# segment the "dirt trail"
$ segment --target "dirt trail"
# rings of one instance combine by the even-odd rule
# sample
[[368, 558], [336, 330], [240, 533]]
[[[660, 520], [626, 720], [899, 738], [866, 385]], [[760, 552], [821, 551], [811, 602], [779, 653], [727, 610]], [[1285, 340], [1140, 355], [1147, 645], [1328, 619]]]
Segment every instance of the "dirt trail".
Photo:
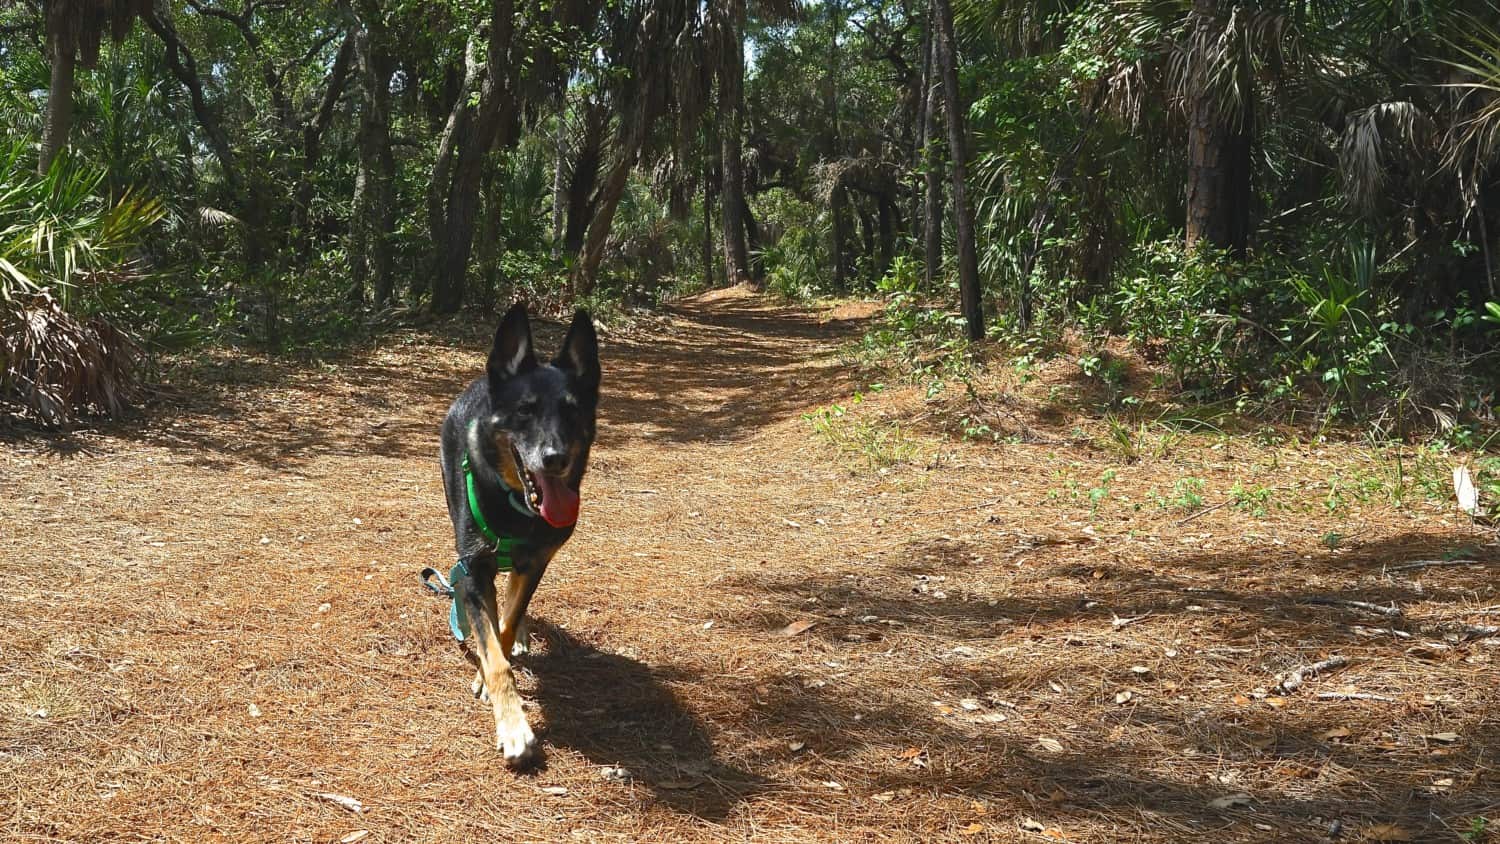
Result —
[[[0, 446], [0, 601], [0, 794], [0, 837], [8, 840], [333, 841], [369, 829], [368, 841], [537, 840], [1197, 840], [1320, 840], [1332, 822], [1366, 832], [1386, 822], [1433, 841], [1500, 805], [1493, 755], [1500, 749], [1500, 649], [1423, 632], [1427, 620], [1468, 618], [1493, 603], [1493, 566], [1443, 567], [1407, 577], [1381, 575], [1382, 564], [1439, 555], [1476, 539], [1450, 520], [1369, 505], [1351, 516], [1352, 551], [1320, 546], [1331, 525], [1298, 512], [1253, 519], [1225, 507], [1183, 524], [1183, 514], [1086, 506], [1052, 493], [1111, 464], [1085, 445], [966, 445], [921, 428], [921, 395], [893, 389], [850, 418], [904, 421], [919, 454], [880, 471], [854, 464], [813, 434], [802, 413], [848, 397], [857, 384], [834, 352], [861, 323], [736, 296], [686, 302], [647, 332], [606, 336], [601, 431], [577, 537], [556, 560], [534, 606], [547, 640], [523, 665], [522, 684], [548, 758], [543, 769], [517, 777], [499, 763], [486, 710], [467, 696], [468, 673], [446, 634], [444, 603], [418, 590], [415, 571], [451, 556], [435, 456], [435, 429], [450, 398], [482, 368], [486, 335], [413, 332], [322, 368], [229, 356], [175, 386], [179, 397], [140, 426], [48, 444], [24, 439]], [[1122, 470], [1118, 488], [1134, 496], [1192, 470], [1220, 490], [1260, 457], [1248, 444]], [[1351, 668], [1292, 697], [1266, 693], [1276, 672], [1333, 651], [1351, 658]], [[1269, 479], [1351, 456], [1288, 448], [1260, 472]], [[1397, 621], [1305, 601], [1330, 593], [1407, 607]], [[1317, 701], [1314, 692], [1347, 689], [1391, 701]], [[319, 794], [355, 797], [363, 815]], [[561, 336], [550, 324], [538, 332], [545, 350]]]

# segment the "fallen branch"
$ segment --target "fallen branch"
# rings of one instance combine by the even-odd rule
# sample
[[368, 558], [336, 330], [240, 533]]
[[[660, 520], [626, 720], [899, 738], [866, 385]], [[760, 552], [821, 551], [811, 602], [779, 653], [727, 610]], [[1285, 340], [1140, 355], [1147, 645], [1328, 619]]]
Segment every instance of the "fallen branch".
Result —
[[1393, 698], [1375, 694], [1367, 693], [1352, 693], [1325, 692], [1317, 694], [1317, 699], [1322, 700], [1364, 700], [1386, 702], [1394, 702]]
[[1365, 611], [1393, 618], [1402, 616], [1403, 612], [1399, 607], [1382, 605], [1360, 601], [1321, 596], [1312, 596], [1297, 599], [1297, 603], [1316, 605], [1341, 607]]
[[1345, 666], [1349, 663], [1344, 656], [1333, 656], [1327, 659], [1308, 665], [1297, 668], [1290, 672], [1278, 676], [1277, 680], [1276, 691], [1281, 694], [1289, 694], [1301, 687], [1307, 678], [1315, 676], [1332, 669]]

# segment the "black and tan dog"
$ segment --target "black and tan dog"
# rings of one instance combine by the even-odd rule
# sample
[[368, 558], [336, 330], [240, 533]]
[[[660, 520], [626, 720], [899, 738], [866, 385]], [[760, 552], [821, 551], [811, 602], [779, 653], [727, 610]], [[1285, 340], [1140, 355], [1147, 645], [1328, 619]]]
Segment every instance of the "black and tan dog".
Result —
[[[516, 304], [504, 317], [493, 340], [485, 376], [474, 381], [453, 403], [441, 428], [441, 459], [448, 509], [454, 528], [458, 561], [451, 575], [454, 602], [449, 623], [478, 670], [471, 689], [493, 706], [498, 747], [510, 764], [519, 765], [532, 758], [536, 747], [511, 670], [510, 658], [526, 649], [525, 611], [550, 560], [573, 533], [580, 508], [580, 490], [594, 436], [600, 377], [596, 332], [588, 313], [579, 310], [557, 355], [548, 365], [537, 362], [525, 306]], [[504, 573], [506, 578], [501, 602], [496, 580]]]

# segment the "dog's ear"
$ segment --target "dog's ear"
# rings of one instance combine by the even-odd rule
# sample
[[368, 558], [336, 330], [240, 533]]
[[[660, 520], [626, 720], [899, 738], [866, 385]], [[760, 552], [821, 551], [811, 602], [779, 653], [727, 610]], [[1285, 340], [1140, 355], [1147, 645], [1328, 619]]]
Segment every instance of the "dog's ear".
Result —
[[497, 385], [510, 378], [528, 371], [537, 366], [531, 331], [525, 305], [519, 302], [509, 310], [498, 327], [488, 359], [487, 372], [491, 385]]
[[591, 318], [587, 311], [577, 310], [569, 330], [553, 363], [558, 368], [570, 371], [587, 388], [597, 391], [600, 379], [597, 335]]

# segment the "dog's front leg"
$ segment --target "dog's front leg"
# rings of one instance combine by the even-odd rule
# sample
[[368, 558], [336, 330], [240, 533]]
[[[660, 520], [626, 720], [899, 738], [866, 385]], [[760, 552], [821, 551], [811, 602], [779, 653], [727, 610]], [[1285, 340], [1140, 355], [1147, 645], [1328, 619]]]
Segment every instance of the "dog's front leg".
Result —
[[527, 761], [535, 751], [535, 737], [527, 721], [511, 669], [506, 648], [502, 648], [494, 576], [492, 572], [488, 577], [481, 576], [467, 581], [459, 598], [464, 601], [473, 634], [473, 647], [479, 661], [483, 684], [492, 707], [495, 721], [497, 747], [510, 765], [518, 766]]
[[526, 611], [549, 561], [550, 556], [518, 562], [517, 566], [508, 576], [506, 581], [504, 610], [499, 630], [502, 649], [509, 655], [516, 656], [527, 653], [529, 632], [526, 620]]

